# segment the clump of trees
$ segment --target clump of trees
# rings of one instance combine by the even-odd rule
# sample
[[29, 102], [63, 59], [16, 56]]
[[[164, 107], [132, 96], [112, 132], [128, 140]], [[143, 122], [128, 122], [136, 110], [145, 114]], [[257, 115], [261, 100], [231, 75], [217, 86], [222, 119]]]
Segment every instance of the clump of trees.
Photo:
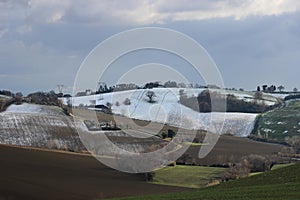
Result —
[[20, 97], [12, 97], [14, 98], [6, 99], [0, 99], [0, 112], [2, 112], [6, 110], [6, 108], [13, 104], [15, 104], [20, 105], [22, 102], [22, 98]]
[[300, 154], [300, 136], [293, 136], [291, 137], [286, 137], [285, 140], [290, 146], [296, 154]]
[[243, 157], [240, 162], [234, 164], [230, 164], [229, 167], [223, 175], [222, 177], [222, 181], [225, 181], [238, 179], [246, 177], [252, 172], [264, 172], [270, 170], [273, 166], [275, 164], [280, 162], [279, 158], [276, 156], [270, 156], [268, 157], [260, 155], [251, 154], [251, 155]]
[[179, 89], [179, 94], [180, 98], [179, 99], [180, 103], [186, 106], [191, 108], [196, 111], [199, 111], [199, 107], [200, 107], [198, 99], [195, 96], [191, 97], [187, 97], [187, 96], [183, 89], [181, 89], [180, 91]]
[[[260, 104], [254, 101], [250, 102], [243, 100], [239, 99], [235, 96], [231, 94], [225, 95], [218, 92], [213, 92], [208, 90], [204, 90], [196, 97], [188, 97], [181, 92], [180, 95], [180, 103], [197, 111], [202, 112], [210, 112], [214, 111], [219, 112], [235, 112], [256, 113], [260, 113], [265, 112], [273, 108], [272, 106], [268, 106], [263, 104]], [[212, 100], [213, 98], [214, 105], [212, 105]], [[259, 96], [256, 98], [260, 98]]]
[[[262, 91], [268, 93], [274, 93], [278, 90], [279, 92], [283, 92], [285, 88], [283, 85], [280, 85], [277, 87], [274, 85], [269, 86], [265, 84], [266, 85], [262, 85], [262, 90], [260, 86], [257, 86], [257, 91]], [[295, 87], [293, 91], [296, 92], [299, 90], [296, 88]]]
[[105, 84], [104, 86], [102, 85], [101, 84], [96, 92], [96, 94], [100, 94], [105, 93], [113, 92], [115, 87], [111, 86], [109, 87]]
[[172, 139], [176, 136], [176, 132], [171, 129], [169, 129], [168, 128], [167, 133], [164, 131], [161, 132], [156, 135], [157, 136], [163, 139], [167, 139], [168, 138]]
[[169, 88], [177, 88], [177, 82], [173, 81], [168, 81], [164, 83], [164, 87]]
[[237, 97], [233, 95], [227, 95], [227, 112], [237, 112], [256, 113], [260, 113], [265, 112], [271, 109], [271, 107], [263, 104], [259, 104], [254, 101], [250, 102], [245, 101], [243, 100], [237, 99]]
[[27, 96], [27, 98], [29, 98], [31, 103], [39, 104], [43, 105], [47, 105], [60, 106], [61, 104], [61, 103], [58, 99], [58, 95], [53, 91], [49, 91], [51, 92], [38, 92], [32, 93]]
[[144, 89], [150, 89], [154, 88], [163, 87], [163, 85], [158, 82], [149, 82], [148, 84], [147, 82], [143, 88]]
[[4, 95], [10, 97], [15, 97], [15, 94], [13, 92], [6, 90], [0, 90], [0, 95]]
[[250, 166], [249, 162], [245, 159], [240, 162], [236, 164], [231, 164], [222, 177], [222, 181], [236, 180], [237, 179], [243, 178], [248, 176], [250, 172]]
[[[263, 92], [267, 92], [271, 93], [275, 92], [277, 88], [276, 87], [275, 85], [267, 86], [269, 85], [262, 85], [262, 90]], [[257, 91], [260, 92], [261, 90], [260, 86], [257, 86]]]
[[18, 104], [16, 105], [22, 104], [23, 94], [20, 92], [14, 93], [10, 91], [6, 90], [0, 90], [0, 95], [3, 95], [8, 97], [10, 98], [0, 98], [0, 112], [2, 112], [6, 110], [6, 108], [13, 104]]

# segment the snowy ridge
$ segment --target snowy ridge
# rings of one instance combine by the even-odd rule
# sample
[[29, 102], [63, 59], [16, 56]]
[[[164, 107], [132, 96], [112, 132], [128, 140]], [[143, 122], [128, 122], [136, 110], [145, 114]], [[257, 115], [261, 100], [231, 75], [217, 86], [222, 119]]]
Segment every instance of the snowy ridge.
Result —
[[[220, 134], [229, 133], [238, 136], [244, 137], [249, 135], [252, 131], [257, 114], [241, 113], [199, 113], [189, 108], [184, 106], [179, 103], [179, 92], [180, 88], [156, 88], [151, 89], [155, 94], [155, 103], [149, 103], [146, 94], [149, 90], [145, 89], [126, 91], [102, 94], [90, 96], [76, 97], [72, 99], [73, 106], [86, 105], [84, 106], [100, 105], [105, 105], [109, 103], [113, 104], [111, 108], [113, 113], [122, 115], [131, 118], [169, 124], [175, 126], [187, 129], [200, 129], [209, 131]], [[183, 89], [188, 96], [197, 96], [204, 89]], [[125, 98], [129, 98], [131, 103], [130, 105], [124, 105]], [[240, 98], [249, 98], [250, 94], [245, 94], [245, 96], [234, 94]], [[220, 129], [224, 123], [223, 129]]]
[[9, 106], [4, 113], [20, 113], [35, 114], [52, 115], [63, 115], [62, 111], [58, 108], [58, 107], [41, 105], [31, 104], [23, 103], [25, 104], [18, 105], [14, 105], [14, 104]]

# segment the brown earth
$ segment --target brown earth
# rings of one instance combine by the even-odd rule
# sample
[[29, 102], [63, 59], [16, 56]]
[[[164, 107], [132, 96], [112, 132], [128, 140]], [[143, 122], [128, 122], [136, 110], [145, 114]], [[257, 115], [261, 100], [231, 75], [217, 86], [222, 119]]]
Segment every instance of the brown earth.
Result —
[[[144, 132], [152, 132], [158, 130], [167, 132], [169, 128], [170, 129], [174, 130], [176, 133], [178, 129], [179, 128], [164, 124], [153, 122], [143, 120], [127, 118], [120, 115], [115, 115], [109, 114], [102, 112], [97, 112], [85, 109], [74, 108], [73, 107], [72, 112], [74, 112], [76, 116], [81, 118], [82, 119], [93, 120], [91, 121], [95, 120], [95, 112], [99, 122], [112, 122], [117, 123], [117, 124], [121, 129], [125, 129], [140, 130]], [[68, 111], [71, 112], [71, 108], [65, 108], [70, 110]]]
[[213, 149], [205, 158], [201, 159], [198, 158], [199, 151], [202, 146], [192, 146], [186, 151], [185, 156], [181, 157], [178, 161], [187, 160], [189, 161], [185, 164], [207, 165], [211, 166], [214, 165], [218, 166], [221, 165], [225, 165], [229, 163], [234, 163], [239, 162], [242, 157], [252, 154], [261, 155], [266, 156], [277, 155], [278, 153], [283, 147], [282, 145], [260, 142], [258, 142], [247, 138], [243, 138], [225, 135], [221, 135]]
[[123, 173], [107, 167], [102, 164], [94, 158], [88, 155], [84, 155], [47, 150], [48, 151], [26, 148], [20, 148], [0, 145], [0, 199], [20, 199], [24, 200], [29, 199], [75, 199], [98, 199], [114, 197], [119, 197], [135, 195], [156, 194], [184, 191], [188, 189], [183, 188], [157, 185], [144, 182], [144, 174], [133, 174]]

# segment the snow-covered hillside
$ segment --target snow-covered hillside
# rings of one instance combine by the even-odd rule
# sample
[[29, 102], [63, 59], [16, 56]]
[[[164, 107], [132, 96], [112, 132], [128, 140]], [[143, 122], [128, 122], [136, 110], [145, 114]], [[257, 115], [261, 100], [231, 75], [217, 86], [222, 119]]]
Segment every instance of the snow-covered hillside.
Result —
[[41, 105], [31, 104], [23, 103], [25, 104], [18, 105], [14, 105], [14, 104], [9, 106], [4, 113], [22, 113], [33, 114], [48, 115], [52, 115], [56, 116], [60, 115], [64, 115], [62, 111], [58, 107]]
[[74, 125], [71, 119], [64, 115], [60, 109], [56, 107], [45, 106], [41, 105], [25, 104], [21, 105], [12, 105], [4, 112], [0, 113], [0, 144], [7, 144], [27, 146], [43, 147], [63, 149], [70, 149], [77, 150], [82, 147]]
[[96, 131], [90, 132], [81, 120], [75, 118], [76, 126], [72, 119], [64, 114], [60, 108], [54, 106], [50, 106], [30, 104], [24, 104], [20, 105], [10, 105], [5, 112], [0, 113], [0, 144], [7, 144], [12, 145], [27, 146], [59, 149], [64, 150], [81, 151], [86, 149], [83, 145], [80, 139], [76, 128], [81, 130], [81, 138], [88, 149], [94, 153], [103, 154], [109, 154], [111, 149], [107, 149], [105, 152], [98, 149], [99, 143], [96, 136], [105, 134], [108, 137], [116, 138], [116, 141], [112, 140], [117, 145], [128, 151], [135, 152], [142, 152], [149, 148], [154, 144], [160, 144], [161, 141], [159, 141], [154, 137], [140, 143], [132, 141], [130, 136], [121, 131]]
[[293, 94], [276, 93], [271, 93], [270, 95], [277, 98], [282, 99], [283, 99], [288, 96]]
[[[229, 133], [238, 136], [245, 136], [249, 135], [253, 128], [256, 116], [256, 114], [242, 113], [199, 113], [189, 108], [184, 106], [179, 103], [179, 92], [182, 88], [155, 88], [150, 90], [155, 93], [155, 103], [149, 103], [146, 94], [149, 90], [147, 89], [134, 90], [111, 93], [102, 94], [90, 96], [76, 97], [72, 99], [73, 106], [78, 106], [107, 105], [109, 102], [112, 106], [111, 108], [113, 113], [122, 115], [131, 118], [169, 124], [175, 126], [187, 129], [202, 129], [221, 134]], [[233, 94], [241, 99], [253, 99], [253, 94], [246, 92], [216, 90], [222, 93]], [[189, 96], [197, 96], [204, 89], [184, 89], [184, 92]], [[264, 103], [272, 105], [276, 102], [276, 98], [269, 97], [271, 98]], [[130, 99], [131, 104], [126, 106], [124, 102], [126, 98]], [[223, 124], [225, 122], [222, 130], [219, 129]], [[66, 104], [66, 99], [63, 100]]]

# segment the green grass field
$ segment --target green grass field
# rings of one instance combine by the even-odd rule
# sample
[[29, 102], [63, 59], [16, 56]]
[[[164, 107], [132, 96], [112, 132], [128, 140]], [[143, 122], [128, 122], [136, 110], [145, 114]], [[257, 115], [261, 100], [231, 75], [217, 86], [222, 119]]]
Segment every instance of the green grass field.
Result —
[[170, 166], [171, 167], [166, 167], [155, 172], [154, 182], [153, 183], [157, 184], [177, 186], [193, 188], [201, 188], [206, 186], [211, 183], [215, 182], [221, 179], [222, 174], [224, 173], [226, 169], [224, 168], [207, 167], [197, 166], [186, 166], [178, 165], [174, 167]]
[[[290, 163], [286, 164], [277, 164], [272, 167], [271, 170], [275, 170], [290, 166], [296, 164], [294, 163]], [[263, 172], [252, 172], [254, 173], [250, 173], [249, 176], [253, 176], [265, 173]]]
[[261, 115], [258, 119], [257, 130], [255, 130], [255, 134], [256, 134], [261, 137], [280, 142], [284, 142], [285, 138], [287, 136], [291, 137], [296, 135], [300, 135], [300, 100], [293, 100], [289, 102], [282, 108], [276, 109], [274, 110]]
[[260, 199], [269, 200], [275, 200], [279, 199], [290, 200], [300, 200], [300, 162], [299, 164], [291, 165], [277, 169], [269, 171], [265, 173], [234, 181], [227, 182], [219, 185], [207, 188], [195, 190], [195, 191], [179, 193], [173, 193], [165, 195], [156, 195], [137, 197], [122, 198], [122, 199], [135, 200], [141, 199], [146, 200], [165, 200], [169, 199], [176, 200], [193, 200], [206, 199], [219, 200], [217, 199], [226, 200], [239, 199], [256, 200]]
[[290, 166], [296, 164], [294, 163], [290, 163], [286, 164], [277, 164], [273, 166], [271, 170], [275, 170]]

